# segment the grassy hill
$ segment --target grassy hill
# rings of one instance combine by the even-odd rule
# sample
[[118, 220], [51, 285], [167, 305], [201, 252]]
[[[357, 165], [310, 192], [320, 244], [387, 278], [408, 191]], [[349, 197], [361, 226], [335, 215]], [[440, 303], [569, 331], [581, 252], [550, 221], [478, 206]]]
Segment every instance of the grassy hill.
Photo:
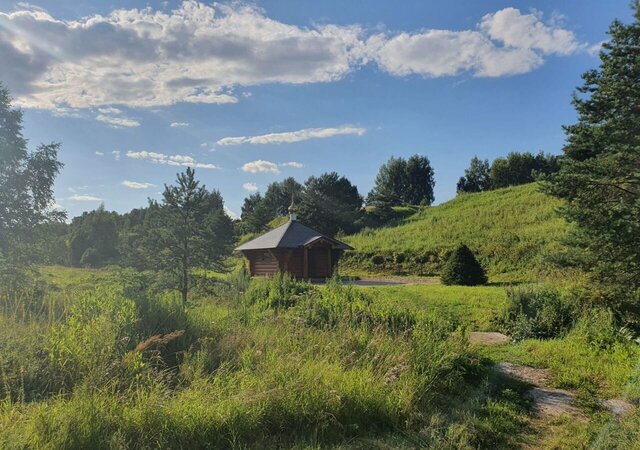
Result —
[[530, 279], [539, 272], [542, 260], [545, 256], [561, 248], [560, 239], [566, 235], [569, 227], [556, 213], [559, 201], [540, 192], [536, 183], [487, 192], [463, 195], [441, 205], [423, 209], [394, 226], [376, 229], [367, 229], [343, 239], [357, 249], [346, 256], [343, 267], [347, 273], [403, 273], [425, 275], [438, 273], [444, 256], [458, 243], [463, 242], [473, 250], [494, 279]]

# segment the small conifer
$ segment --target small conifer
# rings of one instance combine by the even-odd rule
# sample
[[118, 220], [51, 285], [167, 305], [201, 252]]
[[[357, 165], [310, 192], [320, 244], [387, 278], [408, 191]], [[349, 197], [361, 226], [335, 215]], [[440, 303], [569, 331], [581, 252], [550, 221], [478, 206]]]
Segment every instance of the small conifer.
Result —
[[444, 266], [441, 276], [441, 281], [447, 285], [464, 285], [469, 286], [487, 284], [487, 277], [484, 270], [475, 257], [472, 251], [464, 244], [460, 244], [449, 256]]

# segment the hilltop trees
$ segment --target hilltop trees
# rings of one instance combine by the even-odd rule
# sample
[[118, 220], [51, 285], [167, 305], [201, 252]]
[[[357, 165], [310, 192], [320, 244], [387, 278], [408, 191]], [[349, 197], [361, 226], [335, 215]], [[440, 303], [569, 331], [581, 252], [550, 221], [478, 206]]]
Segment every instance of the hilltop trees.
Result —
[[368, 195], [367, 204], [384, 204], [392, 206], [409, 204], [414, 205], [430, 205], [434, 199], [433, 189], [435, 184], [434, 172], [427, 157], [420, 155], [413, 155], [408, 160], [392, 157], [384, 164], [380, 168], [375, 180], [374, 187]]
[[53, 183], [63, 165], [56, 159], [60, 145], [55, 143], [39, 145], [34, 152], [28, 152], [26, 139], [22, 136], [22, 112], [11, 108], [11, 99], [7, 90], [0, 85], [0, 279], [20, 272], [21, 268], [29, 264], [33, 248], [31, 235], [37, 225], [62, 219], [64, 214], [50, 210], [53, 200]]
[[471, 161], [469, 168], [465, 170], [465, 175], [458, 180], [457, 187], [457, 192], [481, 192], [489, 189], [490, 183], [490, 166], [487, 159], [481, 160], [476, 156], [474, 156]]
[[276, 182], [272, 183], [268, 186], [264, 196], [264, 202], [266, 207], [274, 216], [274, 217], [286, 215], [291, 204], [292, 200], [297, 200], [301, 198], [303, 191], [303, 186], [292, 177], [288, 177], [280, 182]]
[[241, 217], [243, 230], [250, 232], [261, 232], [267, 229], [268, 225], [274, 218], [288, 215], [288, 208], [293, 200], [298, 207], [298, 216], [301, 221], [311, 225], [323, 233], [334, 235], [339, 231], [350, 232], [356, 231], [360, 225], [362, 210], [363, 200], [356, 187], [345, 176], [340, 176], [335, 172], [309, 177], [303, 186], [292, 178], [270, 184], [264, 197], [258, 193], [252, 194], [244, 200]]
[[469, 168], [465, 170], [465, 175], [458, 180], [457, 187], [458, 193], [481, 192], [511, 186], [529, 183], [534, 181], [540, 176], [554, 173], [559, 170], [560, 162], [560, 157], [541, 152], [535, 155], [529, 152], [509, 152], [507, 156], [496, 158], [490, 166], [488, 160], [479, 160], [475, 155], [471, 162]]
[[547, 192], [566, 201], [563, 213], [566, 218], [578, 226], [574, 236], [578, 245], [585, 248], [590, 259], [588, 266], [605, 280], [625, 287], [625, 291], [640, 288], [640, 107], [640, 8], [636, 2], [635, 21], [627, 26], [615, 20], [609, 28], [610, 41], [603, 44], [600, 67], [583, 74], [584, 83], [573, 97], [573, 104], [578, 114], [578, 123], [565, 127], [567, 138], [562, 167], [547, 186]]

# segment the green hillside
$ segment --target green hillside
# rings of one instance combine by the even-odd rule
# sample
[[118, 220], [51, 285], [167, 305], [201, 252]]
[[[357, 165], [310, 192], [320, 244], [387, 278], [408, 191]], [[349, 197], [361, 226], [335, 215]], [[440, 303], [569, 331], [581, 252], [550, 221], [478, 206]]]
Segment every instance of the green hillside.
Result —
[[467, 244], [474, 251], [494, 279], [527, 280], [539, 273], [543, 257], [561, 248], [560, 239], [567, 234], [568, 224], [554, 213], [559, 205], [559, 201], [540, 192], [538, 185], [534, 183], [487, 192], [462, 195], [444, 204], [424, 209], [402, 221], [396, 226], [374, 229], [367, 229], [343, 239], [357, 249], [345, 257], [343, 268], [346, 273], [364, 272], [427, 275], [438, 273], [444, 255], [460, 242]]

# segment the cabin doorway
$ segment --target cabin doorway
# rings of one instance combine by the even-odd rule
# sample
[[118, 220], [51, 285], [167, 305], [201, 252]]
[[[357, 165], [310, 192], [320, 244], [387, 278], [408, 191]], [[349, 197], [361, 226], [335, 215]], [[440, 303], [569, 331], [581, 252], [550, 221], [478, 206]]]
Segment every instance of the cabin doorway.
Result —
[[327, 278], [331, 276], [331, 264], [330, 260], [331, 256], [331, 247], [313, 247], [308, 249], [308, 276], [311, 278]]

